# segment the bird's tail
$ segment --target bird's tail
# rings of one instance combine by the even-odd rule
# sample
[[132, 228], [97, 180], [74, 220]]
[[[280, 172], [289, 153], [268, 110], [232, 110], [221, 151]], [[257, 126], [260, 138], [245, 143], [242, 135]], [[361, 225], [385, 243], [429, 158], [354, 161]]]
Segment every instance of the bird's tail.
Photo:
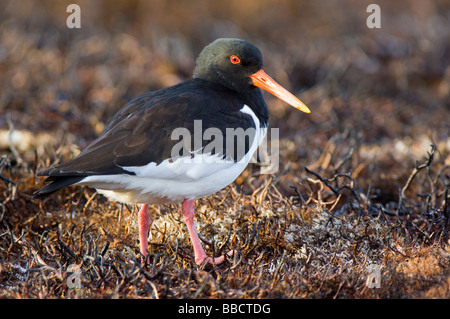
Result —
[[82, 180], [86, 176], [52, 176], [48, 178], [47, 177], [46, 182], [50, 182], [51, 183], [38, 190], [33, 193], [32, 198], [41, 198], [57, 191], [62, 188], [72, 185]]

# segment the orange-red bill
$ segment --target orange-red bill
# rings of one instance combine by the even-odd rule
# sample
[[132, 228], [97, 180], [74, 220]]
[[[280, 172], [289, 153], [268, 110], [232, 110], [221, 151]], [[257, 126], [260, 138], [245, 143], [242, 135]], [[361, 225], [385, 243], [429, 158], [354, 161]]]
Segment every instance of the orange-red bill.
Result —
[[276, 82], [261, 69], [257, 72], [249, 76], [253, 81], [253, 85], [261, 88], [269, 92], [292, 106], [297, 109], [306, 113], [311, 113], [307, 106], [296, 97]]

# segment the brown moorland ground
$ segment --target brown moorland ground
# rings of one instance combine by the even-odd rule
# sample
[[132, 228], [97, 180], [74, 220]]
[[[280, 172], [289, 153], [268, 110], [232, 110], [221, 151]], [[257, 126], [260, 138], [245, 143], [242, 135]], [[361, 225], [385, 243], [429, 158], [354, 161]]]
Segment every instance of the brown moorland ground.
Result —
[[[81, 8], [81, 29], [66, 28], [68, 1], [0, 1], [0, 297], [9, 298], [450, 298], [450, 14], [450, 1], [377, 1], [381, 8], [381, 29], [370, 29], [366, 25], [368, 1], [301, 1], [288, 0], [238, 1], [77, 1]], [[219, 267], [195, 266], [187, 231], [181, 218], [179, 205], [153, 206], [149, 265], [140, 266], [136, 215], [138, 207], [108, 201], [91, 189], [70, 187], [41, 200], [31, 199], [31, 193], [44, 184], [34, 174], [42, 168], [74, 157], [101, 132], [112, 115], [132, 97], [190, 78], [198, 52], [217, 37], [240, 37], [248, 40], [264, 51], [265, 71], [308, 104], [313, 113], [303, 114], [266, 94], [271, 116], [270, 127], [279, 128], [279, 168], [275, 174], [260, 174], [261, 166], [252, 163], [230, 187], [196, 202], [197, 226], [208, 253], [217, 255], [234, 248], [239, 253]], [[69, 287], [75, 270], [80, 274], [80, 288]]]

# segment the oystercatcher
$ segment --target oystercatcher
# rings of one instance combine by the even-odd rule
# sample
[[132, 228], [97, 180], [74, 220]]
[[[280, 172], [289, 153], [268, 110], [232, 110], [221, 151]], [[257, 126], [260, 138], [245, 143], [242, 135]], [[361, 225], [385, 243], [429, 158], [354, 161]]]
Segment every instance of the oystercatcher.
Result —
[[[301, 111], [309, 113], [309, 109], [299, 100], [267, 75], [262, 69], [263, 59], [259, 49], [245, 40], [226, 38], [216, 40], [204, 48], [197, 59], [193, 78], [179, 84], [144, 94], [130, 101], [114, 116], [104, 132], [75, 158], [67, 162], [41, 171], [37, 176], [47, 176], [48, 184], [32, 195], [37, 198], [50, 194], [64, 187], [72, 185], [83, 185], [94, 188], [111, 199], [122, 202], [142, 204], [138, 215], [140, 250], [144, 260], [148, 252], [148, 235], [151, 221], [147, 205], [182, 202], [182, 214], [192, 242], [195, 262], [200, 265], [205, 263], [218, 264], [224, 261], [226, 255], [214, 258], [207, 256], [202, 247], [194, 221], [194, 200], [215, 193], [233, 182], [246, 167], [252, 155], [264, 138], [268, 127], [269, 113], [260, 88], [266, 90]], [[226, 256], [232, 256], [232, 250]]]

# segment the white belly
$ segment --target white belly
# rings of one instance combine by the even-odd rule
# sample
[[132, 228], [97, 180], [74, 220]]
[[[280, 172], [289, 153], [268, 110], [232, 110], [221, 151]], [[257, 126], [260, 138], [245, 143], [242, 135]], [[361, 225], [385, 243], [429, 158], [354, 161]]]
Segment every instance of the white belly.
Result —
[[95, 188], [101, 193], [114, 200], [122, 202], [148, 204], [157, 204], [179, 202], [185, 199], [196, 199], [210, 195], [222, 189], [234, 181], [246, 167], [257, 148], [263, 140], [268, 128], [260, 128], [259, 120], [250, 108], [245, 105], [240, 111], [251, 115], [257, 128], [254, 140], [248, 152], [240, 161], [236, 162], [219, 158], [215, 155], [194, 153], [194, 158], [182, 157], [174, 161], [166, 160], [159, 164], [151, 163], [144, 166], [122, 166], [123, 169], [135, 174], [99, 175], [88, 176], [76, 184], [83, 185]]
[[[164, 203], [179, 202], [185, 199], [195, 199], [210, 195], [222, 189], [234, 181], [245, 168], [247, 164], [246, 162], [230, 163], [183, 163], [179, 160], [172, 163], [166, 161], [157, 166], [154, 162], [140, 169], [148, 174], [144, 175], [127, 175], [129, 174], [88, 176], [77, 184], [84, 185], [96, 188], [99, 192], [116, 201], [132, 203], [160, 204]], [[184, 167], [184, 173], [180, 173], [180, 166]]]

